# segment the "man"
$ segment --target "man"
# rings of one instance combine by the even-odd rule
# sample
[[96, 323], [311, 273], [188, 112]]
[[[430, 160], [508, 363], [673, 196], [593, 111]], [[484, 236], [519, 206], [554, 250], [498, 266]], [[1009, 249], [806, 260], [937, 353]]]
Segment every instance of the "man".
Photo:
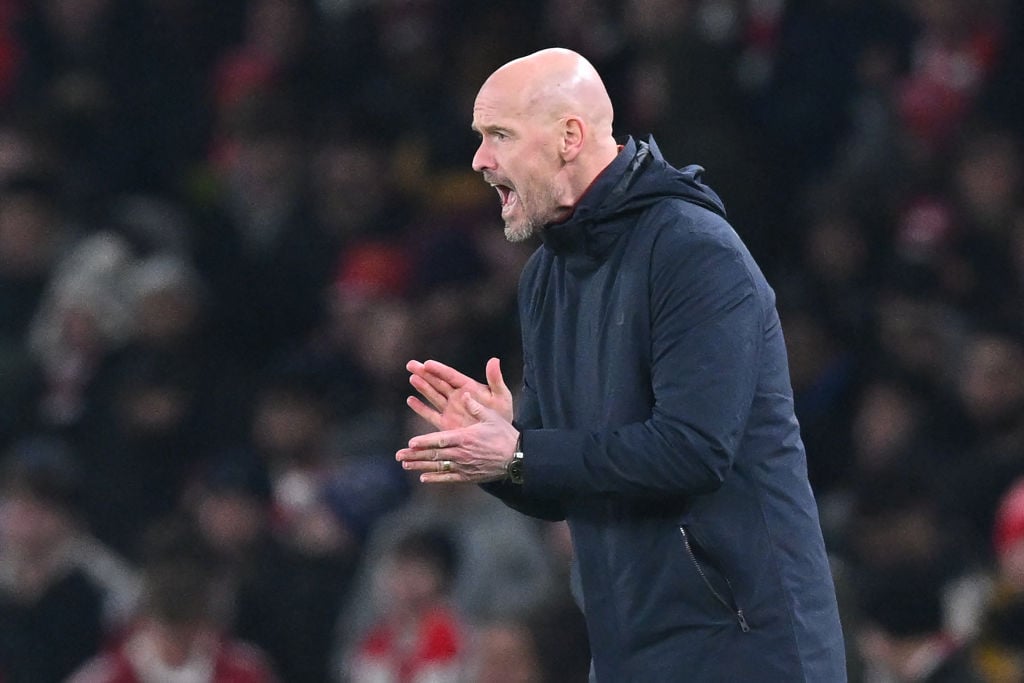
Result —
[[524, 348], [524, 382], [513, 419], [513, 400], [496, 359], [487, 362], [485, 386], [436, 361], [408, 363], [412, 385], [426, 400], [410, 397], [409, 406], [441, 431], [414, 437], [395, 457], [426, 482], [477, 482], [517, 510], [546, 520], [568, 519], [575, 549], [579, 591], [591, 642], [594, 679], [603, 683], [638, 681], [838, 683], [846, 680], [842, 637], [834, 591], [793, 408], [785, 349], [771, 289], [724, 215], [719, 197], [699, 181], [700, 167], [677, 170], [667, 164], [654, 143], [629, 139], [619, 147], [612, 136], [613, 109], [599, 75], [582, 56], [553, 48], [507, 63], [486, 80], [475, 101], [473, 127], [482, 139], [472, 164], [499, 193], [506, 236], [514, 242], [537, 234], [543, 242], [521, 275], [519, 300]]

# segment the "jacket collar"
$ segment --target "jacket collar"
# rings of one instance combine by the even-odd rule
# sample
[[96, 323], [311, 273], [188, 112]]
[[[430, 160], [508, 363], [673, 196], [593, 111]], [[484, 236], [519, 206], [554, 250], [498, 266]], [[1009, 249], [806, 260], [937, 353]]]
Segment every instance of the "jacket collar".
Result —
[[652, 144], [638, 142], [630, 136], [614, 160], [601, 172], [577, 203], [572, 215], [564, 222], [547, 225], [539, 234], [544, 246], [555, 253], [577, 260], [581, 258], [586, 261], [600, 262], [618, 237], [632, 225], [625, 221], [603, 221], [612, 209], [620, 204], [636, 176], [640, 173], [652, 156]]

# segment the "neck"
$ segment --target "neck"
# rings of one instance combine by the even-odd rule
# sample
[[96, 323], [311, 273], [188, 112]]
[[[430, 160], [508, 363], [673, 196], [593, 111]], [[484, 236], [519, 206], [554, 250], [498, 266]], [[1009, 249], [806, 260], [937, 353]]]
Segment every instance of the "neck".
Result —
[[622, 149], [611, 136], [598, 145], [590, 152], [577, 158], [578, 168], [570, 185], [570, 195], [569, 213], [589, 189], [597, 178], [614, 160]]

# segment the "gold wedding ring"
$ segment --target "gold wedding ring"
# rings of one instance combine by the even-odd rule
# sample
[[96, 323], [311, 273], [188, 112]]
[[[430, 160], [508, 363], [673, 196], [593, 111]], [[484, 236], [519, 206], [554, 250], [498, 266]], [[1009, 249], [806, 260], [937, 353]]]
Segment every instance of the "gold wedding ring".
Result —
[[448, 460], [443, 460], [440, 464], [440, 471], [446, 473], [452, 471], [452, 461]]

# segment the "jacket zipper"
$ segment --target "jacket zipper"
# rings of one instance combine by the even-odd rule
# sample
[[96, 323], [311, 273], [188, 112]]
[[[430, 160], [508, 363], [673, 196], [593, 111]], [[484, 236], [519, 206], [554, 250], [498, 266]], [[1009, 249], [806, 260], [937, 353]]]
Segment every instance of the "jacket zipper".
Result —
[[[713, 585], [708, 578], [703, 568], [697, 559], [692, 547], [687, 530], [682, 526], [679, 527], [687, 553], [700, 577], [714, 598], [733, 614], [736, 618], [742, 632], [747, 633], [751, 630], [742, 609], [729, 602]], [[732, 588], [731, 583], [727, 577], [723, 577], [731, 592]]]

